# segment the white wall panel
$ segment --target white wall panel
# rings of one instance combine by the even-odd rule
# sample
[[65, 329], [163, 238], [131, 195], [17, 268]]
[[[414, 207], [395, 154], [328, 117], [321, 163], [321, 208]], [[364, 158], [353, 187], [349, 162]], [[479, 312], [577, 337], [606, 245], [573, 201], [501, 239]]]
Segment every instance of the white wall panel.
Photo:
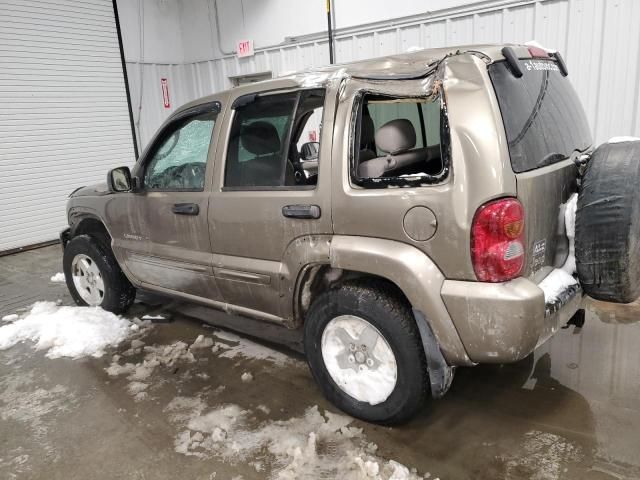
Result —
[[[336, 13], [338, 28], [335, 39], [336, 62], [345, 62], [405, 51], [414, 46], [429, 48], [474, 43], [524, 42], [533, 39], [561, 51], [568, 63], [571, 78], [583, 103], [597, 141], [601, 142], [614, 135], [640, 135], [639, 105], [640, 83], [640, 0], [499, 0], [476, 2], [438, 2], [400, 1], [391, 8], [386, 0], [381, 10], [372, 8], [369, 1], [337, 2]], [[181, 99], [188, 100], [230, 87], [230, 76], [270, 71], [277, 75], [329, 63], [325, 33], [298, 38], [297, 43], [261, 47], [258, 43], [255, 58], [239, 59], [232, 55], [199, 62], [189, 62], [173, 67], [184, 72], [184, 84], [172, 84], [176, 107]], [[249, 38], [260, 39], [264, 28], [271, 28], [268, 38], [284, 38], [301, 32], [306, 34], [315, 24], [320, 31], [324, 26], [322, 19], [315, 23], [310, 21], [294, 27], [290, 21], [291, 13], [281, 6], [281, 21], [257, 27], [256, 12], [246, 13], [255, 31], [232, 22], [240, 22], [231, 2], [221, 0], [220, 15], [228, 14], [231, 21], [224, 19], [226, 48], [233, 47], [229, 31], [236, 27]], [[185, 58], [197, 51], [217, 52], [208, 9], [213, 0], [197, 0], [186, 2], [181, 0], [181, 15], [192, 23], [180, 25], [183, 31], [190, 30], [187, 43], [194, 47]], [[145, 102], [161, 102], [159, 80], [151, 73], [145, 79], [145, 89], [155, 90], [157, 94], [144, 96], [141, 139], [144, 144], [169, 112]], [[385, 21], [380, 19], [402, 14], [413, 16]], [[362, 17], [376, 23], [361, 25]], [[204, 26], [210, 26], [207, 32], [195, 32]], [[131, 82], [139, 81], [139, 76], [131, 75]], [[198, 78], [197, 82], [187, 78], [194, 75]], [[278, 10], [278, 4], [272, 4], [272, 8]]]
[[0, 4], [0, 148], [0, 252], [55, 239], [67, 223], [65, 207], [68, 194], [77, 187], [104, 181], [107, 170], [118, 165], [131, 165], [135, 159], [122, 66], [113, 9], [111, 0], [3, 0]]

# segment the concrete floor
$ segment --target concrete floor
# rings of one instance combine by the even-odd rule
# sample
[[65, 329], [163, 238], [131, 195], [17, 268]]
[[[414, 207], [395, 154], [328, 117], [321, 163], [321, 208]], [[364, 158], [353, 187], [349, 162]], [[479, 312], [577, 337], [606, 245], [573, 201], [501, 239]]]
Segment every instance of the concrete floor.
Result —
[[[566, 329], [524, 361], [511, 365], [459, 369], [450, 392], [443, 400], [429, 402], [418, 417], [405, 427], [385, 428], [356, 422], [369, 440], [379, 445], [378, 455], [443, 479], [597, 479], [640, 478], [640, 305], [614, 306], [592, 302], [588, 307], [586, 326], [582, 330]], [[166, 412], [166, 405], [177, 395], [198, 395], [210, 405], [232, 403], [251, 409], [262, 403], [270, 409], [269, 418], [284, 419], [301, 414], [308, 406], [317, 405], [322, 409], [335, 410], [321, 396], [297, 353], [287, 353], [296, 360], [284, 367], [257, 360], [221, 358], [207, 349], [194, 363], [160, 371], [147, 399], [136, 401], [128, 391], [124, 377], [109, 377], [105, 371], [115, 353], [123, 354], [129, 347], [128, 342], [100, 358], [50, 360], [26, 343], [0, 352], [0, 479], [231, 479], [240, 474], [244, 480], [268, 478], [269, 472], [257, 472], [247, 461], [234, 464], [211, 458], [199, 458], [175, 453], [174, 442], [179, 429]], [[65, 285], [49, 283], [50, 276], [61, 270], [59, 246], [55, 246], [0, 258], [0, 317], [39, 300], [47, 299], [72, 304]], [[181, 339], [190, 344], [199, 334], [212, 335], [212, 327], [175, 313], [173, 322], [155, 325], [143, 340], [148, 344], [166, 345]], [[251, 371], [255, 379], [248, 384], [240, 380], [243, 371]], [[146, 307], [138, 305], [134, 313], [141, 315]]]

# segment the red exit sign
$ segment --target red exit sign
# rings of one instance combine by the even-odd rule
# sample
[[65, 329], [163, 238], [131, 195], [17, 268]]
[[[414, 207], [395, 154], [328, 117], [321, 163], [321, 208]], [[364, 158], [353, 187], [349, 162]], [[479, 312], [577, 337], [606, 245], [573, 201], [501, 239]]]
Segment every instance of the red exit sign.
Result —
[[237, 57], [246, 57], [254, 55], [254, 48], [252, 40], [240, 40], [237, 45]]

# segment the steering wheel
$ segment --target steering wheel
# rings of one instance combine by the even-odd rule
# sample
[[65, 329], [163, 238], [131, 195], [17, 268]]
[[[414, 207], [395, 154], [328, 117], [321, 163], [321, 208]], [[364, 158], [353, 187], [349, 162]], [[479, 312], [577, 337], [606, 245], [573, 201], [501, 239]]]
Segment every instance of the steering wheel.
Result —
[[168, 142], [161, 147], [156, 154], [155, 158], [158, 160], [164, 159], [165, 158], [172, 153], [176, 146], [180, 138], [181, 130], [176, 130], [171, 136]]

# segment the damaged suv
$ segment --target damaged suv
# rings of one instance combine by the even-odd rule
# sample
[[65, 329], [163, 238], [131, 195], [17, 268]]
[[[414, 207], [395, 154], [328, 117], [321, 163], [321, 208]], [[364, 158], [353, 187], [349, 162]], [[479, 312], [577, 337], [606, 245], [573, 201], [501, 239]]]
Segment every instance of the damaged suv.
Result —
[[634, 191], [638, 180], [639, 143], [627, 139], [595, 149], [584, 112], [567, 76], [567, 67], [559, 54], [521, 44], [434, 49], [326, 68], [239, 87], [192, 102], [175, 112], [161, 127], [131, 171], [126, 166], [110, 171], [105, 185], [81, 188], [72, 194], [68, 203], [69, 228], [62, 233], [66, 282], [75, 302], [121, 313], [131, 305], [139, 288], [239, 316], [303, 331], [304, 349], [311, 371], [326, 397], [345, 412], [368, 421], [390, 424], [408, 420], [430, 395], [439, 398], [448, 391], [456, 367], [522, 360], [580, 311], [584, 293], [613, 302], [630, 302], [638, 296], [638, 202]]

